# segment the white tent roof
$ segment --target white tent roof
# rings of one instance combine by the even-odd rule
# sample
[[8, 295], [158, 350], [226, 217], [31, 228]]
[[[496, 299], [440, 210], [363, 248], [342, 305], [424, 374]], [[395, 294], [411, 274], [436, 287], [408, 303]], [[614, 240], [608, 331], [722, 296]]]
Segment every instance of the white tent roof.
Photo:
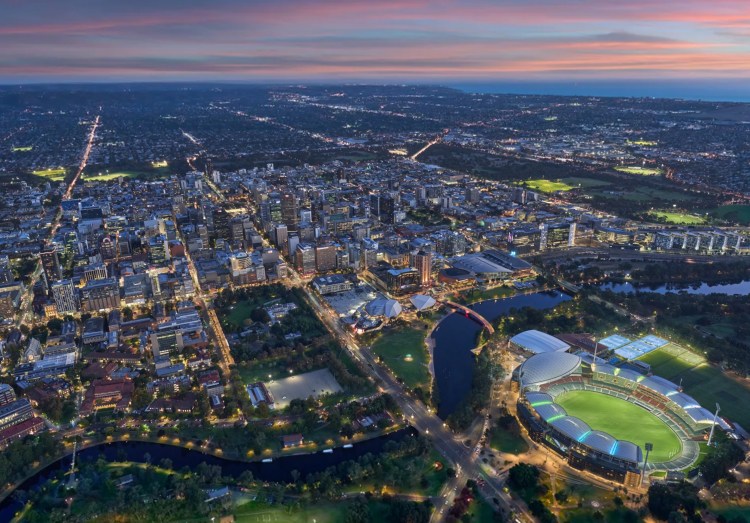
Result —
[[430, 296], [422, 295], [417, 295], [411, 296], [410, 300], [416, 309], [420, 311], [425, 310], [430, 308], [436, 304], [436, 300]]

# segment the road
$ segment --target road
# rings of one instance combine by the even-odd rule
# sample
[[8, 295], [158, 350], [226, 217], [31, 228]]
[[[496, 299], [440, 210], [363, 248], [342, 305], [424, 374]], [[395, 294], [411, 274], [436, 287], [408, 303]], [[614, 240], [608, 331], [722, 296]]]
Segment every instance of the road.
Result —
[[[100, 115], [97, 115], [88, 136], [76, 174], [71, 180], [62, 196], [62, 200], [69, 200], [75, 187], [79, 180], [87, 164], [93, 145], [97, 129], [100, 124]], [[29, 323], [29, 319], [32, 314], [33, 296], [33, 289], [42, 273], [41, 259], [39, 259], [36, 269], [32, 274], [21, 303], [17, 317], [16, 327]], [[57, 210], [55, 217], [51, 225], [49, 234], [45, 243], [47, 243], [53, 240], [60, 226], [63, 212], [62, 213], [62, 202]]]
[[[531, 517], [526, 515], [523, 507], [514, 500], [503, 490], [505, 475], [497, 476], [487, 474], [481, 465], [478, 454], [470, 448], [466, 448], [460, 438], [451, 432], [440, 418], [416, 399], [409, 395], [390, 373], [380, 366], [369, 347], [360, 346], [351, 334], [343, 329], [338, 320], [330, 315], [316, 297], [306, 289], [306, 295], [311, 305], [330, 332], [347, 347], [352, 355], [370, 375], [379, 381], [381, 390], [389, 394], [396, 400], [409, 423], [426, 436], [430, 438], [437, 451], [453, 464], [455, 469], [461, 471], [461, 479], [485, 479], [484, 484], [479, 487], [480, 491], [493, 507], [496, 498], [506, 512], [515, 512], [520, 521], [534, 521]], [[447, 513], [449, 498], [446, 498], [441, 507], [436, 509], [437, 514], [442, 509]], [[293, 273], [292, 280], [299, 278]]]
[[[306, 299], [329, 332], [343, 344], [365, 372], [379, 384], [381, 391], [392, 396], [397, 403], [408, 422], [422, 434], [430, 438], [436, 450], [460, 472], [457, 480], [463, 482], [467, 479], [484, 479], [478, 487], [481, 494], [495, 508], [495, 499], [506, 513], [514, 513], [519, 521], [524, 523], [533, 521], [522, 506], [503, 490], [505, 475], [496, 476], [492, 471], [488, 474], [474, 448], [465, 447], [460, 436], [453, 434], [436, 414], [408, 393], [404, 389], [389, 372], [378, 364], [375, 356], [368, 347], [360, 345], [351, 332], [346, 331], [337, 318], [331, 315], [290, 264], [288, 270], [288, 282], [303, 289]], [[228, 345], [220, 341], [223, 336], [223, 332], [210, 302], [206, 301], [204, 309], [209, 315], [210, 321], [219, 345], [223, 366], [227, 367], [233, 363]], [[441, 518], [440, 509], [447, 513], [447, 504], [452, 500], [452, 496], [444, 499], [442, 506], [436, 510]], [[188, 257], [191, 273], [198, 284], [192, 260]], [[202, 298], [203, 294], [196, 284], [196, 289]], [[212, 188], [213, 192], [218, 192], [217, 188]]]

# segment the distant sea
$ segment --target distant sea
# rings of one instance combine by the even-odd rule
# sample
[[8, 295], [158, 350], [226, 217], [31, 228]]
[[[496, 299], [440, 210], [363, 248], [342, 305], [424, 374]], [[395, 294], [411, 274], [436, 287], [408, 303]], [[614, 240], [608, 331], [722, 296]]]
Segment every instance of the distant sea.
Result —
[[729, 102], [750, 102], [750, 79], [727, 79], [705, 80], [685, 79], [681, 80], [619, 80], [551, 81], [511, 81], [489, 82], [469, 82], [450, 84], [445, 86], [473, 93], [519, 94], [542, 95], [614, 97], [628, 97], [641, 98], [645, 97]]

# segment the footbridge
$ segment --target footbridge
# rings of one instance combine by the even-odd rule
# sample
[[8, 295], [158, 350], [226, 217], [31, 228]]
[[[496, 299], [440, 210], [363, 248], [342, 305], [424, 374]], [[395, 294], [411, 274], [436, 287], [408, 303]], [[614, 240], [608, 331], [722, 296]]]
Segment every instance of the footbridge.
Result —
[[468, 317], [470, 317], [479, 322], [483, 327], [487, 329], [490, 334], [494, 334], [494, 328], [490, 322], [485, 318], [474, 310], [470, 308], [460, 304], [450, 301], [446, 300], [441, 302], [455, 310], [459, 310], [464, 313]]

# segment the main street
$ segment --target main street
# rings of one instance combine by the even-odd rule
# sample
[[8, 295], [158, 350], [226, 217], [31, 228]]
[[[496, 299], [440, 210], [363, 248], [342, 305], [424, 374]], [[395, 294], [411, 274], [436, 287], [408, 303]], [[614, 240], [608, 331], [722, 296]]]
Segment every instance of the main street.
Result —
[[[18, 328], [23, 324], [27, 324], [33, 317], [32, 311], [33, 297], [33, 289], [42, 274], [41, 258], [32, 274], [19, 308], [18, 318], [16, 324]], [[86, 166], [92, 150], [97, 128], [100, 124], [100, 115], [97, 115], [90, 130], [82, 155], [80, 162], [75, 175], [69, 183], [62, 197], [62, 200], [69, 200], [75, 187], [81, 176]], [[62, 202], [58, 208], [51, 226], [46, 242], [52, 241], [60, 226], [62, 215]]]
[[[338, 319], [331, 314], [290, 265], [288, 271], [290, 283], [302, 289], [308, 302], [327, 329], [349, 352], [365, 372], [378, 382], [381, 391], [390, 395], [394, 398], [408, 422], [424, 435], [430, 438], [437, 451], [453, 465], [460, 475], [457, 479], [483, 479], [478, 485], [480, 493], [494, 508], [496, 501], [506, 513], [514, 513], [519, 522], [530, 522], [534, 520], [526, 512], [523, 506], [517, 502], [504, 490], [505, 474], [498, 476], [493, 473], [488, 474], [482, 466], [478, 453], [464, 445], [460, 437], [451, 432], [437, 414], [408, 393], [387, 370], [381, 367], [369, 347], [361, 346], [352, 334], [344, 329]], [[227, 371], [234, 361], [210, 300], [202, 300], [219, 347], [223, 370]], [[188, 256], [190, 271], [196, 284], [197, 295], [203, 296], [192, 259]], [[438, 519], [442, 519], [447, 514], [450, 498], [444, 498], [442, 505], [436, 509]], [[213, 184], [208, 185], [214, 193], [221, 193]]]
[[[435, 413], [405, 391], [392, 375], [378, 364], [376, 358], [368, 346], [360, 346], [352, 334], [344, 330], [338, 320], [332, 317], [314, 294], [304, 287], [309, 302], [328, 329], [341, 343], [348, 348], [350, 353], [372, 377], [378, 380], [382, 391], [391, 395], [399, 405], [404, 415], [412, 426], [431, 439], [437, 451], [453, 464], [455, 469], [468, 479], [484, 479], [483, 484], [477, 485], [482, 495], [494, 507], [496, 498], [506, 512], [513, 512], [520, 521], [534, 521], [531, 517], [526, 515], [524, 508], [503, 490], [505, 475], [497, 476], [486, 473], [477, 454], [470, 448], [465, 447], [461, 439], [451, 432], [446, 425]], [[442, 510], [447, 514], [448, 499], [437, 510]], [[292, 280], [300, 281], [296, 274], [292, 272]]]

